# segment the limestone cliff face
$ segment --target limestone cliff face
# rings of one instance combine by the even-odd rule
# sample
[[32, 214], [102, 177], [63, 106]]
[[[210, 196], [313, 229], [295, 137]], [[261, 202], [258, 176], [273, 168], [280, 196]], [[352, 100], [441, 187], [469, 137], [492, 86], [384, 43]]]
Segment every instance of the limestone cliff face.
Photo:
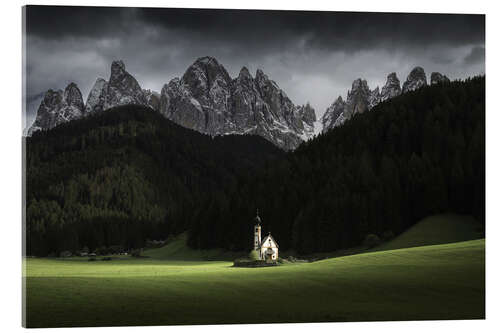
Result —
[[410, 73], [407, 78], [403, 85], [402, 93], [403, 92], [404, 93], [415, 90], [427, 85], [427, 80], [425, 72], [423, 68], [421, 67], [415, 67]]
[[105, 98], [104, 109], [108, 109], [116, 106], [134, 104], [143, 105], [147, 105], [146, 98], [142, 89], [135, 78], [125, 70], [125, 64], [121, 61], [113, 61], [111, 68], [111, 74], [107, 85], [107, 89]]
[[380, 98], [378, 89], [371, 91], [366, 80], [359, 78], [352, 83], [351, 89], [348, 93], [345, 103], [340, 96], [327, 110], [322, 118], [323, 128], [323, 132], [325, 132], [332, 128], [342, 125], [347, 120], [357, 113], [362, 113], [370, 109], [378, 102]]
[[63, 90], [48, 90], [45, 94], [43, 99], [37, 111], [37, 115], [35, 121], [29, 130], [27, 135], [31, 135], [33, 132], [44, 129], [50, 129], [62, 123], [81, 117], [84, 111], [84, 107], [82, 95], [79, 89], [75, 83], [71, 83]]
[[[368, 111], [380, 103], [384, 102], [402, 94], [427, 86], [427, 79], [423, 67], [415, 67], [409, 74], [402, 88], [399, 80], [395, 72], [388, 74], [385, 85], [381, 89], [377, 88], [371, 91], [365, 79], [358, 79], [354, 81], [345, 102], [340, 95], [331, 106], [327, 108], [322, 118], [323, 133], [333, 128], [341, 125], [355, 114]], [[431, 84], [436, 84], [450, 81], [447, 77], [437, 72], [433, 72], [431, 76]]]
[[448, 83], [450, 82], [449, 78], [445, 75], [440, 74], [442, 73], [436, 72], [432, 72], [431, 77], [431, 85], [435, 84], [444, 83]]
[[257, 70], [255, 79], [244, 66], [236, 78], [231, 78], [225, 68], [214, 57], [203, 57], [198, 59], [189, 67], [181, 78], [175, 78], [163, 86], [160, 94], [150, 90], [142, 88], [134, 77], [126, 71], [125, 64], [120, 60], [112, 62], [109, 80], [98, 78], [91, 90], [84, 107], [80, 92], [76, 93], [70, 86], [64, 94], [70, 95], [69, 99], [63, 96], [63, 92], [49, 90], [39, 109], [39, 117], [30, 132], [43, 128], [50, 128], [57, 124], [97, 112], [101, 112], [120, 105], [146, 105], [162, 114], [179, 125], [212, 135], [243, 134], [254, 134], [262, 136], [285, 150], [295, 149], [300, 143], [314, 135], [315, 110], [308, 104], [300, 106], [295, 105], [281, 88], [261, 70]]
[[90, 91], [85, 104], [83, 102], [82, 95], [76, 84], [72, 83], [66, 88], [64, 92], [60, 90], [56, 91], [52, 90], [48, 91], [37, 112], [37, 119], [27, 134], [30, 135], [35, 131], [42, 129], [49, 129], [63, 122], [69, 121], [97, 112], [101, 112], [117, 106], [133, 104], [140, 105], [147, 105], [154, 109], [159, 110], [159, 94], [151, 91], [142, 89], [137, 81], [131, 74], [126, 71], [123, 61], [112, 61], [109, 81], [99, 77]]
[[98, 78], [95, 83], [93, 87], [89, 93], [85, 107], [85, 114], [90, 114], [94, 112], [99, 112], [104, 110], [108, 83], [107, 81], [101, 78]]
[[88, 96], [85, 108], [85, 114], [96, 112], [104, 111], [113, 107], [132, 104], [143, 105], [149, 105], [152, 92], [143, 90], [135, 78], [131, 74], [126, 71], [124, 61], [118, 60], [111, 63], [111, 73], [108, 81], [98, 77]]
[[340, 124], [335, 125], [337, 120], [343, 123], [345, 120], [339, 118], [343, 113], [345, 109], [346, 104], [340, 95], [327, 109], [322, 118], [321, 121], [323, 127], [322, 131], [325, 132], [334, 127]]
[[387, 76], [387, 78], [386, 83], [382, 89], [381, 91], [381, 95], [380, 102], [382, 102], [397, 96], [401, 94], [401, 87], [400, 82], [395, 72], [391, 73]]
[[237, 77], [232, 79], [224, 68], [214, 57], [204, 57], [196, 60], [186, 71], [182, 78], [176, 78], [172, 80], [162, 88], [160, 99], [160, 112], [173, 121], [183, 126], [212, 135], [241, 134], [254, 134], [262, 136], [285, 150], [295, 149], [302, 141], [312, 136], [314, 132], [314, 122], [316, 118], [314, 110], [310, 105], [302, 106], [295, 106], [282, 89], [261, 70], [257, 70], [255, 79], [244, 66]]

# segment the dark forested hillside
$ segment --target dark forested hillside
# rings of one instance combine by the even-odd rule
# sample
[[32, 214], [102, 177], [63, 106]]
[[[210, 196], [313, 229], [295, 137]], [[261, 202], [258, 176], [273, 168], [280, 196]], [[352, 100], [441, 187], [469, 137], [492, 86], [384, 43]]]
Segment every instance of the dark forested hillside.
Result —
[[285, 154], [260, 137], [250, 136], [209, 137], [173, 124], [151, 110], [135, 106], [123, 107], [62, 125], [27, 139], [27, 254], [44, 255], [65, 250], [75, 251], [85, 246], [94, 249], [102, 246], [141, 247], [146, 239], [164, 239], [170, 235], [189, 230], [189, 246], [196, 248], [220, 247], [232, 250], [247, 250], [251, 247], [253, 218], [258, 207], [263, 223], [263, 232], [272, 231], [282, 250], [294, 249], [301, 253], [329, 251], [359, 244], [367, 234], [400, 233], [426, 215], [443, 212], [471, 214], [484, 222], [485, 158], [485, 81], [483, 77], [459, 82], [435, 85], [402, 95], [378, 105], [369, 112], [357, 115], [343, 125], [301, 145], [296, 151]]
[[247, 174], [264, 167], [274, 159], [282, 156], [283, 152], [267, 141], [257, 136], [240, 136], [210, 137], [174, 124], [156, 112], [142, 106], [126, 106], [62, 125], [52, 130], [36, 133], [31, 137], [26, 138], [26, 154], [27, 254], [41, 255], [56, 254], [63, 250], [75, 251], [87, 247], [93, 249], [113, 246], [126, 249], [141, 247], [146, 239], [165, 239], [170, 233], [178, 233], [189, 228], [194, 217], [204, 214], [204, 203], [217, 193], [231, 193], [248, 181]]
[[256, 207], [260, 209], [264, 231], [272, 231], [282, 249], [294, 249], [302, 253], [330, 251], [360, 244], [367, 234], [374, 233], [380, 236], [386, 232], [398, 234], [425, 216], [442, 212], [453, 212], [473, 215], [484, 223], [485, 205], [485, 81], [483, 77], [447, 84], [435, 85], [402, 95], [376, 106], [372, 111], [357, 115], [345, 124], [301, 145], [298, 149], [270, 167], [262, 170], [248, 186], [241, 187], [228, 198], [215, 196], [205, 216], [195, 219], [190, 244], [196, 247], [225, 246], [225, 240], [237, 238], [242, 246], [249, 244], [252, 216]]

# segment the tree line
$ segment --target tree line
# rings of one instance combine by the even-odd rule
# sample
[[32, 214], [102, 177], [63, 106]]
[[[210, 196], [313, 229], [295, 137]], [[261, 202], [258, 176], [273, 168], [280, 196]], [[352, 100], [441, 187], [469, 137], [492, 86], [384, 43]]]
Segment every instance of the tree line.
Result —
[[223, 248], [229, 250], [248, 250], [252, 243], [253, 218], [258, 207], [263, 223], [263, 232], [272, 231], [282, 250], [293, 249], [302, 254], [328, 251], [358, 245], [367, 234], [400, 233], [425, 216], [444, 212], [469, 213], [484, 223], [485, 205], [485, 77], [471, 79], [427, 87], [381, 103], [368, 112], [356, 115], [342, 126], [331, 130], [303, 144], [293, 152], [284, 153], [259, 136], [233, 136], [211, 137], [178, 126], [152, 110], [137, 106], [122, 107], [58, 126], [54, 129], [35, 134], [26, 141], [26, 199], [27, 255], [46, 255], [66, 250], [119, 246], [128, 249], [142, 247], [147, 240], [159, 240], [189, 230], [188, 244], [194, 248]]
[[485, 216], [485, 84], [484, 76], [471, 79], [427, 87], [395, 98], [378, 105], [369, 112], [357, 115], [340, 127], [331, 130], [307, 142], [272, 165], [262, 169], [248, 182], [229, 195], [218, 194], [207, 204], [206, 215], [196, 219], [191, 231], [190, 245], [194, 247], [205, 248], [231, 246], [231, 238], [243, 247], [249, 244], [250, 224], [258, 206], [265, 231], [272, 231], [283, 250], [293, 249], [302, 254], [330, 251], [359, 245], [367, 234], [398, 234], [428, 215], [447, 212], [470, 214], [483, 223]]
[[51, 130], [34, 133], [32, 137], [26, 138], [26, 227], [27, 237], [26, 250], [28, 255], [56, 255], [63, 251], [75, 252], [85, 247], [93, 251], [98, 248], [118, 246], [125, 249], [142, 248], [147, 240], [161, 240], [189, 229], [193, 218], [203, 214], [202, 207], [217, 192], [234, 192], [246, 175], [281, 156], [283, 152], [262, 138], [251, 136], [210, 137], [174, 124], [155, 111], [142, 106], [124, 106], [82, 119], [63, 124]]

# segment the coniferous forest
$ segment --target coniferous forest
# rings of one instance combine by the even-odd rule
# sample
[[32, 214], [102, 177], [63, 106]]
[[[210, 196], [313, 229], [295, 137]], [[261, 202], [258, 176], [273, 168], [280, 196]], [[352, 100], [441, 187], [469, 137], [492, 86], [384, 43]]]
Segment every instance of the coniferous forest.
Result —
[[450, 212], [472, 215], [484, 224], [485, 206], [485, 77], [434, 85], [404, 94], [377, 105], [371, 111], [356, 115], [343, 125], [304, 143], [296, 151], [285, 153], [261, 137], [241, 136], [210, 137], [174, 124], [155, 111], [139, 106], [120, 107], [36, 133], [26, 139], [26, 215], [27, 255], [43, 256], [88, 248], [92, 251], [103, 247], [129, 249], [144, 247], [146, 240], [161, 240], [186, 231], [189, 235], [188, 244], [194, 248], [223, 248], [229, 250], [247, 250], [251, 247], [253, 220], [257, 207], [263, 222], [263, 232], [271, 231], [280, 244], [280, 250], [294, 250], [302, 254], [329, 251], [359, 245], [367, 234], [400, 233], [422, 218], [435, 213]]

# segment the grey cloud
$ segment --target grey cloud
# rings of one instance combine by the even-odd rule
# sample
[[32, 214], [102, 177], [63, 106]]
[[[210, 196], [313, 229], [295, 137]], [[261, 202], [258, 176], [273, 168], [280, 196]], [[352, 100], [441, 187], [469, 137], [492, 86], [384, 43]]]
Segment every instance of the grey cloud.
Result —
[[469, 64], [471, 64], [484, 63], [485, 59], [485, 48], [481, 46], [482, 47], [474, 47], [470, 52], [464, 59], [464, 63]]
[[451, 78], [461, 78], [484, 72], [484, 61], [468, 62], [461, 61], [470, 56], [472, 48], [484, 44], [484, 15], [390, 14], [317, 12], [241, 11], [75, 7], [49, 7], [29, 6], [28, 10], [27, 69], [28, 96], [52, 88], [61, 89], [71, 81], [75, 81], [86, 97], [97, 77], [109, 78], [109, 65], [113, 59], [123, 59], [129, 72], [135, 76], [142, 87], [160, 91], [162, 86], [174, 77], [182, 75], [186, 69], [196, 58], [207, 55], [216, 57], [234, 78], [243, 66], [247, 66], [253, 75], [259, 67], [278, 83], [296, 104], [310, 102], [320, 117], [331, 102], [339, 95], [344, 96], [355, 78], [365, 77], [372, 88], [384, 84], [387, 73], [395, 71], [402, 82], [415, 65], [422, 65], [428, 74], [433, 71], [439, 71]]

